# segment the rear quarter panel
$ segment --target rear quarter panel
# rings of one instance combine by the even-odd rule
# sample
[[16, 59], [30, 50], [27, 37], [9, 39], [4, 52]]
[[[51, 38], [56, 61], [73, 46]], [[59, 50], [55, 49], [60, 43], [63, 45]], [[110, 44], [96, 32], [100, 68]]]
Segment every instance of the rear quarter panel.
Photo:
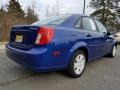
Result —
[[77, 49], [81, 47], [86, 47], [87, 49], [87, 46], [85, 42], [83, 42], [84, 36], [83, 38], [84, 34], [78, 29], [72, 28], [68, 28], [64, 27], [66, 28], [61, 27], [57, 27], [56, 29], [55, 27], [55, 35], [53, 41], [52, 40], [53, 45], [52, 48], [53, 46], [52, 52], [60, 52], [60, 55], [56, 56], [53, 57], [53, 61], [54, 59], [56, 63], [54, 64], [59, 65], [68, 65], [73, 54]]

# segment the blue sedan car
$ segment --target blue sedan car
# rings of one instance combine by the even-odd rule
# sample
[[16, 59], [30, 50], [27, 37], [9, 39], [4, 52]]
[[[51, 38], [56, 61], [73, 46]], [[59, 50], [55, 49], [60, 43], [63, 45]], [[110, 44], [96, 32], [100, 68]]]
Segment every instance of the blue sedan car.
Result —
[[9, 43], [6, 46], [6, 53], [9, 58], [14, 61], [25, 67], [29, 68], [36, 71], [44, 72], [56, 70], [67, 70], [69, 74], [73, 77], [78, 77], [82, 74], [85, 69], [86, 63], [95, 59], [106, 55], [112, 57], [114, 57], [116, 53], [117, 48], [117, 44], [113, 37], [108, 33], [106, 29], [100, 22], [95, 19], [88, 16], [75, 14], [76, 15], [66, 15], [54, 17], [49, 18], [45, 20], [36, 22], [30, 25], [21, 25], [12, 27]]

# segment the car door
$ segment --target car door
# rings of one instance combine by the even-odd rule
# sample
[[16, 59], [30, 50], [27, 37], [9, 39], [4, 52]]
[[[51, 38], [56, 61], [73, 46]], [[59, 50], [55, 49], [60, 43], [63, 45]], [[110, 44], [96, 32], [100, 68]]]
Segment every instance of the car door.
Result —
[[84, 40], [87, 44], [87, 45], [90, 50], [90, 59], [92, 60], [102, 56], [103, 55], [103, 51], [102, 53], [103, 49], [103, 43], [104, 43], [102, 39], [100, 38], [102, 38], [102, 34], [99, 32], [93, 19], [89, 17], [82, 17], [82, 28], [84, 31]]
[[114, 41], [112, 38], [107, 35], [107, 31], [103, 24], [96, 20], [95, 21], [95, 22], [100, 33], [102, 37], [101, 36], [102, 43], [103, 41], [103, 45], [102, 52], [105, 54], [109, 53], [111, 49], [112, 45]]

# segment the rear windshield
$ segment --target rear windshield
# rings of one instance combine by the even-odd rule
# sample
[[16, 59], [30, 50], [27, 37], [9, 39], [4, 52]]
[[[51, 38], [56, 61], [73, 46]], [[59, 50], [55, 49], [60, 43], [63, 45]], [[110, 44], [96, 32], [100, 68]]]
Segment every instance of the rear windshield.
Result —
[[33, 25], [52, 25], [56, 26], [59, 25], [65, 21], [69, 16], [53, 16], [55, 17], [50, 17], [43, 20], [38, 21], [32, 24]]

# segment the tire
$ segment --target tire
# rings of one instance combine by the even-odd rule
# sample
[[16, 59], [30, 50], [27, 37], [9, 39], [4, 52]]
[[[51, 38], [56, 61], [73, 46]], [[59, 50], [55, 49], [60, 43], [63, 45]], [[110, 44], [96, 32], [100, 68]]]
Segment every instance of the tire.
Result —
[[108, 54], [108, 56], [113, 58], [114, 57], [115, 57], [117, 49], [117, 46], [113, 46], [112, 50], [110, 54]]
[[86, 56], [84, 52], [80, 50], [76, 52], [73, 56], [70, 63], [68, 70], [68, 74], [72, 77], [76, 78], [80, 76], [81, 76], [85, 69], [86, 65]]

